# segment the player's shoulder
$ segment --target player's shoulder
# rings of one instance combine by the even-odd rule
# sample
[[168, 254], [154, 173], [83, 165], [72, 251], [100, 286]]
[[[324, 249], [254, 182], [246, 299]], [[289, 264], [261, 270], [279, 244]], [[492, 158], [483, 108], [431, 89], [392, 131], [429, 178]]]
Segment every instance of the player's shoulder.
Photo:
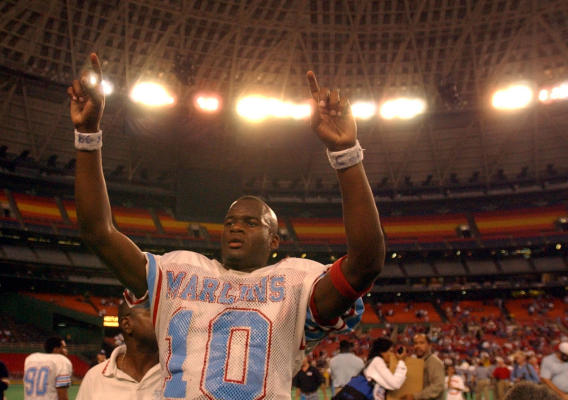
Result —
[[36, 361], [37, 360], [41, 360], [43, 355], [46, 353], [42, 353], [36, 352], [30, 354], [25, 358], [25, 362], [27, 363]]
[[202, 254], [195, 252], [187, 250], [177, 250], [165, 253], [159, 256], [157, 256], [151, 253], [146, 253], [150, 259], [159, 259], [160, 263], [165, 264], [196, 264], [201, 265], [218, 264], [218, 261], [209, 258]]
[[272, 267], [281, 270], [289, 269], [290, 270], [310, 272], [315, 272], [320, 273], [326, 270], [329, 266], [325, 265], [313, 260], [302, 258], [288, 257], [273, 265]]

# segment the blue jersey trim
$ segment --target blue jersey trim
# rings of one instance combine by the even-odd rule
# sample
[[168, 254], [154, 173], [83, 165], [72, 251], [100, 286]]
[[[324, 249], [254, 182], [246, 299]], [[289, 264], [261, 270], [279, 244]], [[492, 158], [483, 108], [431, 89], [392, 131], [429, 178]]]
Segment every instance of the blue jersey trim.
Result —
[[154, 303], [155, 284], [156, 280], [157, 270], [155, 256], [150, 253], [146, 253], [148, 260], [148, 266], [147, 279], [148, 289], [150, 304], [153, 305]]

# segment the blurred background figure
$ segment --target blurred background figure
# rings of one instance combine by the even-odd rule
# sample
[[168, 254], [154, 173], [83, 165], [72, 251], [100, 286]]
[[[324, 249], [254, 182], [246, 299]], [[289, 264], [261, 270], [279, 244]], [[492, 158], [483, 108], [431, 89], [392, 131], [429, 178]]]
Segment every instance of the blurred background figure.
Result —
[[124, 301], [118, 308], [119, 325], [124, 338], [124, 344], [117, 347], [112, 352], [109, 360], [104, 360], [89, 370], [83, 379], [76, 400], [123, 399], [152, 400], [162, 397], [162, 381], [159, 364], [158, 347], [149, 309], [143, 305], [138, 305], [131, 308]]
[[468, 389], [462, 376], [457, 374], [454, 365], [448, 365], [446, 368], [445, 386], [446, 390], [446, 400], [465, 400], [464, 393], [468, 391]]
[[[369, 380], [374, 381], [374, 387], [373, 392], [374, 400], [384, 400], [386, 396], [386, 392], [399, 389], [404, 383], [407, 377], [407, 367], [404, 361], [407, 355], [404, 347], [399, 347], [395, 353], [392, 340], [385, 338], [378, 338], [372, 344], [368, 358], [368, 365], [364, 371], [364, 376]], [[389, 367], [393, 361], [397, 361], [395, 371], [392, 373]]]
[[511, 380], [515, 383], [525, 381], [536, 383], [540, 383], [540, 378], [535, 370], [531, 365], [527, 363], [527, 359], [526, 354], [522, 351], [518, 351], [514, 357], [514, 362], [515, 362], [511, 376]]
[[318, 389], [321, 389], [324, 400], [327, 400], [327, 393], [323, 376], [317, 368], [312, 365], [308, 357], [304, 357], [301, 369], [296, 375], [293, 380], [293, 385], [296, 389], [296, 400], [319, 400]]
[[330, 369], [331, 383], [333, 387], [333, 393], [337, 393], [351, 378], [361, 372], [364, 367], [364, 363], [362, 359], [357, 356], [352, 352], [353, 345], [350, 341], [344, 340], [340, 340], [339, 353], [330, 359]]
[[413, 341], [415, 355], [420, 359], [424, 360], [423, 388], [420, 392], [403, 396], [403, 400], [424, 400], [428, 399], [437, 400], [442, 400], [444, 396], [445, 380], [445, 374], [443, 362], [437, 356], [432, 353], [432, 346], [429, 338], [426, 334], [420, 333], [414, 336]]
[[507, 366], [504, 359], [501, 357], [496, 357], [496, 366], [493, 371], [492, 375], [495, 380], [495, 391], [497, 400], [503, 400], [507, 391], [511, 385], [511, 370]]
[[542, 359], [540, 371], [540, 377], [543, 384], [560, 396], [568, 397], [568, 342], [562, 342], [555, 347], [555, 351]]

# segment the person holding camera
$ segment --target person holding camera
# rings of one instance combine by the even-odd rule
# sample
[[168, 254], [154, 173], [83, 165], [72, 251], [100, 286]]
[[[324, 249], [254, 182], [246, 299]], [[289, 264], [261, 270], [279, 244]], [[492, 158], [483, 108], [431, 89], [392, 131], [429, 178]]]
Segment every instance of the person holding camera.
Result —
[[[386, 396], [386, 391], [399, 389], [404, 384], [407, 374], [407, 367], [404, 361], [406, 354], [404, 347], [399, 347], [395, 353], [394, 349], [393, 342], [386, 338], [378, 338], [373, 342], [368, 358], [369, 362], [363, 373], [366, 378], [374, 382], [373, 394], [374, 400], [384, 400]], [[394, 374], [390, 371], [389, 366], [393, 359], [398, 360]]]

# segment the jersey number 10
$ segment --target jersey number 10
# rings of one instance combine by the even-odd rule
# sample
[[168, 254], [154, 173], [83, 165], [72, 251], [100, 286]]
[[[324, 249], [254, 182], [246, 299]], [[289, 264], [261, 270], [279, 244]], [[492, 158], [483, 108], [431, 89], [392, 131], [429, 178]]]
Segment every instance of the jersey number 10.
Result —
[[[211, 320], [209, 334], [200, 387], [201, 391], [210, 398], [252, 400], [263, 397], [266, 389], [266, 379], [272, 328], [272, 322], [263, 314], [257, 310], [232, 308], [226, 309]], [[187, 339], [193, 312], [189, 310], [180, 309], [172, 316], [170, 320], [166, 339], [169, 343], [170, 356], [166, 363], [166, 368], [170, 378], [166, 380], [164, 395], [167, 398], [186, 398], [186, 383], [183, 379], [183, 364], [187, 356]], [[245, 341], [245, 354], [238, 362], [242, 367], [242, 373], [238, 373], [239, 377], [232, 376], [229, 370], [231, 363], [231, 348], [232, 342], [237, 336], [241, 342]]]

